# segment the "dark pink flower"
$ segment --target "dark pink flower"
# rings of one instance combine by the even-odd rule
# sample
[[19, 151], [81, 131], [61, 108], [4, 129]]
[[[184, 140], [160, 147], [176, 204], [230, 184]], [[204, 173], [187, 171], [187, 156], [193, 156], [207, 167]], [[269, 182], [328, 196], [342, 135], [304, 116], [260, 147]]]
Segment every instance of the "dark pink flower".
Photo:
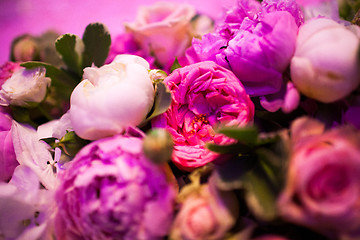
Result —
[[231, 140], [224, 136], [216, 133], [213, 129], [219, 124], [239, 126], [245, 125], [252, 121], [254, 116], [254, 106], [241, 83], [232, 72], [210, 61], [206, 61], [187, 66], [176, 70], [164, 80], [172, 94], [172, 102], [169, 110], [152, 121], [152, 126], [166, 128], [174, 138], [175, 145], [172, 158], [174, 162], [180, 169], [187, 170], [202, 166], [214, 160], [218, 155], [204, 148], [206, 143], [213, 143], [222, 144], [227, 143]]

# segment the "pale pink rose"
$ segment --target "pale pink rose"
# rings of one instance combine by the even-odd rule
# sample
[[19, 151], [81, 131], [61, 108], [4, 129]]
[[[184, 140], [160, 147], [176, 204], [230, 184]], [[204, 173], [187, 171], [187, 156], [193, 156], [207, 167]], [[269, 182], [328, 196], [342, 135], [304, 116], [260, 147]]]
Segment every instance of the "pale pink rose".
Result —
[[190, 45], [192, 36], [191, 35], [192, 30], [190, 22], [196, 13], [195, 9], [191, 6], [187, 4], [181, 4], [169, 2], [158, 2], [150, 6], [140, 6], [135, 22], [126, 24], [127, 31], [133, 34], [136, 42], [149, 54], [154, 55], [158, 63], [165, 66], [171, 62], [177, 57], [183, 56], [186, 49]]
[[360, 78], [358, 64], [358, 50], [360, 42], [358, 37], [354, 33], [343, 26], [332, 20], [323, 18], [317, 18], [306, 23], [300, 27], [297, 40], [295, 54], [291, 61], [291, 77], [296, 87], [302, 94], [319, 101], [327, 103], [336, 101], [345, 97], [351, 92], [356, 89], [360, 82]]
[[230, 193], [232, 192], [222, 192], [221, 195], [210, 185], [202, 185], [200, 189], [189, 194], [182, 203], [179, 212], [176, 217], [171, 230], [170, 239], [179, 240], [201, 240], [205, 239], [210, 240], [223, 239], [228, 230], [232, 227], [236, 220], [236, 218], [238, 207], [235, 196]]
[[296, 120], [291, 126], [292, 138], [292, 150], [287, 177], [286, 185], [278, 200], [278, 207], [281, 214], [284, 218], [291, 221], [317, 230], [336, 238], [341, 235], [354, 234], [360, 227], [360, 181], [359, 177], [360, 171], [360, 132], [349, 126], [343, 126], [324, 131], [324, 125], [318, 121], [309, 119], [305, 117]]

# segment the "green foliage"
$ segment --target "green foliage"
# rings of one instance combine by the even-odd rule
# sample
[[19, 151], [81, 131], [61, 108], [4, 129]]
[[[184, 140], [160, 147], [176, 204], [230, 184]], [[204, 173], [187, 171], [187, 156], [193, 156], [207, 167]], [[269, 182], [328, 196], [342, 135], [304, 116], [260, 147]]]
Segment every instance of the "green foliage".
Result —
[[155, 95], [154, 102], [153, 106], [148, 115], [146, 119], [140, 124], [141, 126], [145, 124], [151, 120], [153, 118], [163, 113], [168, 109], [170, 105], [172, 100], [171, 93], [164, 83], [162, 81], [158, 81], [160, 82], [155, 83]]
[[92, 23], [87, 26], [83, 35], [82, 39], [84, 43], [85, 48], [83, 54], [83, 68], [88, 67], [92, 65], [92, 63], [99, 67], [103, 65], [108, 55], [111, 43], [111, 39], [110, 34], [104, 25], [100, 23]]
[[286, 163], [288, 159], [288, 131], [281, 131], [272, 133], [260, 134], [255, 127], [225, 127], [218, 130], [218, 132], [234, 139], [237, 142], [227, 145], [207, 144], [208, 149], [215, 152], [227, 155], [221, 155], [220, 158], [225, 157], [229, 160], [223, 161], [219, 164], [215, 164], [214, 177], [214, 181], [218, 188], [227, 191], [237, 189], [241, 189], [245, 190], [245, 199], [248, 206], [255, 216], [263, 220], [272, 220], [277, 217], [276, 204], [277, 196], [282, 189]]
[[78, 36], [71, 34], [66, 34], [61, 36], [56, 40], [55, 44], [57, 52], [62, 56], [62, 59], [67, 66], [68, 66], [69, 70], [75, 73], [79, 76], [83, 75], [82, 74], [82, 54], [84, 47], [84, 45], [82, 41]]
[[170, 73], [171, 73], [175, 70], [179, 68], [183, 68], [182, 67], [179, 62], [177, 58], [176, 57], [170, 69]]
[[65, 134], [58, 142], [56, 138], [49, 138], [41, 139], [51, 146], [54, 149], [58, 147], [60, 147], [64, 153], [68, 155], [69, 156], [74, 157], [79, 150], [83, 147], [89, 143], [89, 141], [83, 139], [77, 136], [74, 131], [70, 131]]

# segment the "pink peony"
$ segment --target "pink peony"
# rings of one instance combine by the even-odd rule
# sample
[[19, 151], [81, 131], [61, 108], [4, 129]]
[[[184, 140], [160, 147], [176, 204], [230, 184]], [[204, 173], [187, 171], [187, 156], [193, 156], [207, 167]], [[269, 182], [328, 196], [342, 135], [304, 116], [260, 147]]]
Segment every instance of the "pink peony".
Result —
[[359, 177], [360, 171], [360, 132], [349, 126], [344, 126], [325, 131], [322, 123], [304, 117], [297, 120], [293, 123], [291, 128], [292, 134], [292, 155], [290, 161], [285, 189], [283, 191], [278, 200], [278, 205], [281, 215], [291, 221], [316, 229], [332, 236], [336, 236], [352, 234], [360, 229], [360, 181]]
[[218, 155], [210, 151], [205, 148], [205, 143], [213, 143], [222, 144], [227, 143], [231, 140], [215, 132], [213, 128], [219, 124], [239, 126], [245, 125], [252, 121], [254, 116], [254, 106], [241, 83], [232, 72], [210, 61], [206, 61], [190, 65], [176, 70], [164, 80], [172, 94], [172, 103], [169, 109], [163, 114], [153, 120], [152, 125], [156, 127], [166, 128], [170, 132], [173, 137], [175, 143], [172, 159], [177, 166], [183, 170], [190, 170], [204, 165], [214, 160]]
[[114, 239], [132, 240], [137, 239], [160, 239], [168, 233], [172, 219], [175, 194], [172, 187], [167, 183], [165, 174], [159, 166], [151, 163], [142, 152], [142, 139], [133, 137], [126, 137], [121, 135], [96, 141], [83, 148], [70, 163], [65, 171], [59, 174], [60, 183], [55, 196], [58, 208], [56, 215], [55, 231], [56, 239], [68, 240], [77, 239], [99, 240]]

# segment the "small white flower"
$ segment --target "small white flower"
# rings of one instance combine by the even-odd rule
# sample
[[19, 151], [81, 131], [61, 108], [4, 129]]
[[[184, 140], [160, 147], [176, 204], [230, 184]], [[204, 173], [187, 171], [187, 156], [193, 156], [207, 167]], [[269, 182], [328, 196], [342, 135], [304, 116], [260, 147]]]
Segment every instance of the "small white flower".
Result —
[[2, 85], [0, 92], [0, 105], [3, 106], [13, 105], [20, 106], [27, 106], [31, 103], [39, 103], [44, 99], [46, 95], [47, 89], [50, 85], [52, 79], [45, 77], [46, 69], [39, 67], [31, 70], [22, 68], [14, 72], [12, 76]]

